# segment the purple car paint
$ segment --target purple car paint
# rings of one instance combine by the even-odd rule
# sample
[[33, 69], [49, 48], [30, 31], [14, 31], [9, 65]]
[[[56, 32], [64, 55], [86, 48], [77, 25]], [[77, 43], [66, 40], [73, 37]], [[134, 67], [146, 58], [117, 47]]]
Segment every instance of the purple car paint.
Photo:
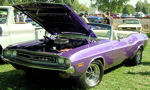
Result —
[[[51, 37], [46, 37], [46, 35], [44, 39], [38, 41], [28, 42], [16, 45], [11, 45], [6, 48], [3, 52], [4, 61], [8, 62], [18, 69], [16, 66], [22, 67], [24, 71], [25, 68], [32, 69], [32, 68], [46, 70], [55, 71], [59, 71], [63, 78], [75, 77], [75, 76], [79, 77], [79, 82], [81, 79], [81, 83], [85, 85], [82, 86], [90, 88], [99, 84], [102, 78], [103, 74], [103, 70], [110, 68], [119, 64], [126, 60], [130, 60], [127, 62], [136, 65], [141, 63], [142, 51], [143, 51], [147, 41], [148, 41], [148, 37], [144, 34], [139, 33], [135, 33], [123, 38], [119, 38], [119, 35], [115, 35], [114, 32], [113, 27], [109, 25], [95, 24], [87, 24], [83, 22], [80, 18], [71, 8], [64, 4], [59, 4], [37, 3], [31, 3], [29, 4], [25, 4], [13, 6], [20, 10], [42, 26], [48, 32], [53, 35], [55, 34], [56, 38], [51, 40]], [[91, 26], [96, 27], [97, 31], [91, 30], [90, 28]], [[105, 37], [98, 36], [100, 35]]]

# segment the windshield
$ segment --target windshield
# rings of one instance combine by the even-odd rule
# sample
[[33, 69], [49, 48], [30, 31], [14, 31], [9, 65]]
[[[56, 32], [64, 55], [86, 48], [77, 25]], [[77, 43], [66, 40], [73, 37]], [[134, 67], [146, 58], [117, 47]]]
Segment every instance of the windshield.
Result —
[[103, 18], [102, 17], [100, 18], [88, 18], [89, 23], [102, 23], [103, 22]]
[[110, 39], [111, 37], [111, 26], [107, 25], [97, 24], [88, 24], [89, 27], [92, 31], [93, 29], [93, 31], [99, 38]]
[[88, 18], [88, 21], [91, 23], [97, 23], [97, 20], [99, 19], [93, 18]]
[[0, 24], [5, 24], [7, 20], [8, 10], [6, 9], [0, 9]]
[[123, 20], [123, 24], [139, 24], [139, 21], [137, 20]]

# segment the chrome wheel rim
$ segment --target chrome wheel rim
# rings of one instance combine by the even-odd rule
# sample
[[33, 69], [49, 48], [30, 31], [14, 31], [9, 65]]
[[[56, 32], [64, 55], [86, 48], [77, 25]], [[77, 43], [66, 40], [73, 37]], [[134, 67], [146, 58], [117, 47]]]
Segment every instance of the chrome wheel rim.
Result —
[[86, 78], [85, 76], [86, 82], [89, 86], [94, 86], [98, 84], [99, 83], [100, 71], [99, 65], [95, 64], [91, 64], [88, 68], [86, 72]]
[[141, 52], [140, 49], [137, 53], [137, 58], [136, 58], [138, 65], [141, 61]]

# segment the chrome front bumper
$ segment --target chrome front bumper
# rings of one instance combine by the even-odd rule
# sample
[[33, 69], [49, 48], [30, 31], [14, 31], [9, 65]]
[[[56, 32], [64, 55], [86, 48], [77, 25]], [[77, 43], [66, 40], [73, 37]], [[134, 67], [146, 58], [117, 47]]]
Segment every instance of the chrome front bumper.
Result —
[[43, 69], [48, 70], [53, 70], [57, 71], [64, 72], [67, 74], [72, 74], [76, 71], [75, 70], [73, 66], [67, 67], [65, 67], [61, 66], [61, 67], [58, 65], [55, 66], [54, 64], [53, 66], [51, 65], [46, 64], [46, 65], [33, 62], [25, 61], [26, 60], [13, 59], [9, 59], [11, 60], [4, 58], [3, 59], [4, 61], [10, 63], [11, 64], [15, 64], [27, 67], [32, 68], [41, 69], [45, 70]]

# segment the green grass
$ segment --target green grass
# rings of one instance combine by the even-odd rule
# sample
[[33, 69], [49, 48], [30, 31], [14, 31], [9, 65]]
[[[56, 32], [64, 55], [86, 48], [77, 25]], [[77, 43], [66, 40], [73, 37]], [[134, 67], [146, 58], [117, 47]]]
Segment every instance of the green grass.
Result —
[[150, 39], [150, 33], [147, 33], [147, 35]]
[[[143, 53], [143, 57], [142, 62], [140, 65], [131, 67], [127, 66], [119, 66], [118, 68], [112, 69], [103, 76], [103, 80], [102, 81], [99, 85], [95, 87], [90, 89], [91, 90], [150, 90], [150, 41]], [[46, 76], [46, 75], [35, 77], [30, 77], [33, 79], [29, 79], [31, 78], [25, 76], [24, 72], [19, 70], [14, 69], [10, 64], [3, 64], [5, 65], [0, 65], [0, 90], [52, 90], [57, 89], [66, 90], [70, 90], [74, 89], [75, 90], [80, 90], [75, 88], [73, 81], [63, 80], [58, 79], [56, 78], [50, 77], [42, 78]]]

